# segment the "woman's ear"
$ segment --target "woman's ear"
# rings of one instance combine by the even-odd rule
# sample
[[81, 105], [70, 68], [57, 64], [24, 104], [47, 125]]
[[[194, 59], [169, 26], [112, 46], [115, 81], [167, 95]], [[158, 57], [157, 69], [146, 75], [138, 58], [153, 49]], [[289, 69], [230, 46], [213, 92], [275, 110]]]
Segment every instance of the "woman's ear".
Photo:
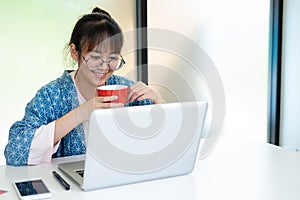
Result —
[[79, 58], [78, 57], [78, 50], [77, 52], [76, 47], [74, 43], [70, 44], [70, 52], [71, 56], [74, 60], [78, 62]]

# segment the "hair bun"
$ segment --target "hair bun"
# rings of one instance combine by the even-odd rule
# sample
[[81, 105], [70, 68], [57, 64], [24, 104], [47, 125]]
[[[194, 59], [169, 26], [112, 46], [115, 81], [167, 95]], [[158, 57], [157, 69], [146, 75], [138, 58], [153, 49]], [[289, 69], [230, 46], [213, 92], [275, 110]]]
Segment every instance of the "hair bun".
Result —
[[110, 17], [111, 17], [109, 13], [106, 11], [98, 7], [95, 7], [92, 11], [92, 13], [99, 13], [104, 14]]

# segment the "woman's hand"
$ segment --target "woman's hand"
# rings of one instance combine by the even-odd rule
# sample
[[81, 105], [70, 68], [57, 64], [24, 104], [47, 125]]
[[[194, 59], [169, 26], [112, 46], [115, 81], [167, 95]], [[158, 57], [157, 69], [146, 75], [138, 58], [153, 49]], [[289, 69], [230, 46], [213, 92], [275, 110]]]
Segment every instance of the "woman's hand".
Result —
[[158, 104], [165, 103], [165, 101], [159, 93], [159, 92], [152, 88], [139, 81], [134, 84], [129, 88], [128, 101], [131, 102], [135, 100], [142, 101], [140, 100], [148, 99], [152, 100], [155, 104]]
[[83, 122], [88, 121], [91, 113], [93, 110], [98, 109], [109, 108], [122, 107], [125, 105], [121, 103], [107, 103], [109, 102], [117, 99], [119, 97], [115, 96], [108, 96], [106, 97], [94, 97], [80, 106], [74, 110], [74, 116], [73, 114], [74, 120], [74, 122], [76, 126]]
[[109, 97], [94, 97], [88, 101], [84, 103], [77, 108], [71, 111], [65, 115], [60, 118], [56, 120], [55, 124], [54, 143], [52, 144], [55, 144], [73, 129], [82, 123], [89, 120], [90, 115], [93, 110], [103, 108], [121, 107], [125, 105], [121, 103], [108, 103], [108, 101], [116, 100], [119, 97], [115, 96], [111, 96]]

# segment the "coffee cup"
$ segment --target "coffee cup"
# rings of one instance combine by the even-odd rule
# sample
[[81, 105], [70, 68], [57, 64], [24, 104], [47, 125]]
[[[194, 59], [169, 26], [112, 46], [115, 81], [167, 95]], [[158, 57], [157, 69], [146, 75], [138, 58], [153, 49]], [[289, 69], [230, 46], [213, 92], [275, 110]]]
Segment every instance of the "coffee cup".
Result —
[[104, 85], [106, 86], [101, 86], [97, 87], [97, 90], [98, 96], [116, 96], [119, 98], [117, 99], [112, 101], [108, 101], [109, 104], [109, 102], [114, 103], [121, 103], [126, 104], [128, 96], [128, 86], [124, 85]]

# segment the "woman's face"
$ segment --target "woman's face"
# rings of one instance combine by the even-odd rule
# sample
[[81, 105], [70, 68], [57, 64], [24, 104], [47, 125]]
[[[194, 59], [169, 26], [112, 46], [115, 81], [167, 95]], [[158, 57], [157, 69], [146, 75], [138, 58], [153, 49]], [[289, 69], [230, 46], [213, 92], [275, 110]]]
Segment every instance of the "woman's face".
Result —
[[84, 53], [82, 53], [81, 64], [79, 68], [80, 74], [82, 74], [86, 81], [90, 84], [95, 87], [105, 85], [105, 84], [114, 71], [110, 68], [110, 64], [112, 60], [118, 58], [119, 54], [120, 53], [114, 52], [113, 52], [109, 49], [112, 49], [106, 46], [108, 45], [97, 45], [92, 51]]

